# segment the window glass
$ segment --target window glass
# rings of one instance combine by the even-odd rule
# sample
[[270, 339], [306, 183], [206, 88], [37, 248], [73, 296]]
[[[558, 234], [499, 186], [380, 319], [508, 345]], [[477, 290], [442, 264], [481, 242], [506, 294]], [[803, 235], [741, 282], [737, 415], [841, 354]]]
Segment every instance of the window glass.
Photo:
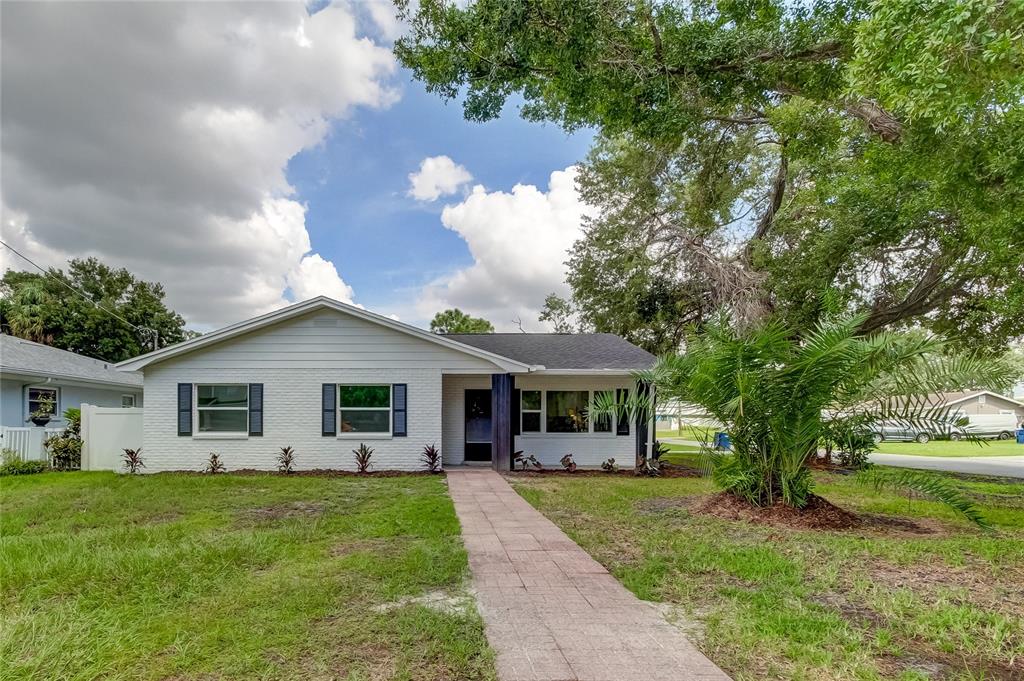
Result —
[[[608, 433], [612, 432], [613, 415], [609, 413], [595, 414], [594, 421], [594, 433]], [[600, 399], [602, 404], [606, 405], [614, 401], [614, 391], [595, 391], [595, 404]]]
[[589, 428], [587, 418], [589, 395], [588, 391], [547, 391], [546, 396], [547, 416], [546, 420], [547, 432], [552, 433], [569, 433], [588, 432]]
[[248, 387], [245, 383], [237, 385], [197, 385], [197, 407], [226, 407], [245, 408], [248, 404]]
[[122, 408], [131, 408], [135, 407], [135, 395], [122, 395]]
[[243, 409], [198, 409], [198, 432], [222, 432], [235, 433], [246, 432], [248, 428], [248, 411]]
[[522, 402], [522, 408], [524, 411], [529, 410], [541, 411], [541, 391], [537, 390], [524, 390], [521, 392]]
[[339, 385], [339, 413], [340, 433], [390, 433], [392, 420], [391, 405], [392, 385]]
[[391, 390], [391, 385], [341, 385], [339, 389], [339, 403], [340, 407], [361, 408], [390, 408]]
[[28, 410], [30, 413], [38, 411], [46, 404], [50, 414], [55, 414], [57, 409], [57, 393], [56, 389], [42, 388], [29, 388], [28, 393]]
[[390, 410], [349, 410], [341, 409], [341, 433], [385, 433], [390, 432]]
[[220, 385], [200, 385], [196, 386], [197, 433], [246, 433], [248, 429], [248, 384]]
[[521, 432], [540, 432], [541, 428], [541, 390], [522, 390], [520, 394], [521, 398]]
[[541, 413], [538, 411], [534, 412], [522, 412], [522, 423], [521, 432], [540, 432], [541, 428]]

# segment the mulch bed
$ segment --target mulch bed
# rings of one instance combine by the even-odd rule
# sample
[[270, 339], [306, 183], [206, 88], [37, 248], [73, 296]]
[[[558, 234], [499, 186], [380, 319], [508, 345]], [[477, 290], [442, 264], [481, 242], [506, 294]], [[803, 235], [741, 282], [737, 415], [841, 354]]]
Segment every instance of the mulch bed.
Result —
[[843, 530], [862, 527], [864, 522], [858, 515], [835, 506], [823, 498], [816, 495], [810, 495], [807, 506], [803, 509], [798, 509], [779, 503], [764, 507], [757, 507], [734, 495], [726, 492], [721, 492], [703, 498], [690, 508], [691, 512], [714, 516], [729, 520], [739, 520], [761, 524], [787, 527], [797, 529], [824, 529]]
[[641, 513], [658, 514], [680, 510], [697, 515], [706, 515], [728, 520], [795, 530], [862, 531], [891, 535], [912, 535], [916, 536], [946, 534], [945, 526], [937, 522], [866, 513], [859, 514], [843, 509], [816, 495], [811, 495], [807, 508], [796, 509], [781, 503], [766, 507], [758, 507], [728, 492], [720, 492], [715, 494], [692, 497], [658, 497], [645, 500], [639, 504], [638, 509]]
[[[255, 469], [232, 469], [216, 475], [262, 476], [285, 477], [318, 477], [323, 478], [346, 477], [377, 477], [381, 478], [440, 475], [444, 472], [434, 473], [426, 471], [398, 471], [394, 470], [374, 471], [363, 473], [349, 470], [329, 469], [298, 470], [288, 474], [284, 474], [276, 471]], [[185, 470], [163, 472], [178, 475], [184, 474], [199, 475], [211, 475], [203, 471]]]

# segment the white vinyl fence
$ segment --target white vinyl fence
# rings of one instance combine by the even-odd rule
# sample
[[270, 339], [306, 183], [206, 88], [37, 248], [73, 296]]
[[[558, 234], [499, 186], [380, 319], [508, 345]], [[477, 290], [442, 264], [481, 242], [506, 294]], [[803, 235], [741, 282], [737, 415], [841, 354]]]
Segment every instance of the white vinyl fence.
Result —
[[49, 456], [44, 446], [45, 439], [62, 432], [63, 428], [21, 427], [0, 427], [0, 449], [8, 449], [14, 451], [21, 460], [48, 460]]
[[98, 407], [94, 405], [82, 404], [81, 409], [82, 418], [81, 429], [83, 442], [82, 455], [82, 470], [105, 470], [122, 471], [123, 449], [128, 448], [137, 449], [142, 447], [143, 437], [143, 408]]

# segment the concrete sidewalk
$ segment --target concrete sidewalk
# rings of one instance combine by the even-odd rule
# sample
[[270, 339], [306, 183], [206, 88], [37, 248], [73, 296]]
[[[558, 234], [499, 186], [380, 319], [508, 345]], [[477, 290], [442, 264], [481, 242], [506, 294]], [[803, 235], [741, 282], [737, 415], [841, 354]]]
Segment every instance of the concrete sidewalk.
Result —
[[471, 568], [478, 607], [485, 622], [487, 637], [497, 656], [498, 677], [504, 681], [728, 681], [729, 677], [708, 660], [676, 627], [665, 621], [652, 606], [639, 600], [563, 532], [518, 495], [497, 472], [487, 469], [456, 469], [447, 471], [450, 494], [460, 521]]

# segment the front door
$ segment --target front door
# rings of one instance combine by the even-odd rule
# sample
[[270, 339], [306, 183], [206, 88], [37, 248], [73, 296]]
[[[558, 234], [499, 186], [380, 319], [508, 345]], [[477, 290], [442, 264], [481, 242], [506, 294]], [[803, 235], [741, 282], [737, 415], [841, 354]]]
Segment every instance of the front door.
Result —
[[492, 457], [491, 448], [491, 390], [465, 390], [465, 461], [490, 462]]

